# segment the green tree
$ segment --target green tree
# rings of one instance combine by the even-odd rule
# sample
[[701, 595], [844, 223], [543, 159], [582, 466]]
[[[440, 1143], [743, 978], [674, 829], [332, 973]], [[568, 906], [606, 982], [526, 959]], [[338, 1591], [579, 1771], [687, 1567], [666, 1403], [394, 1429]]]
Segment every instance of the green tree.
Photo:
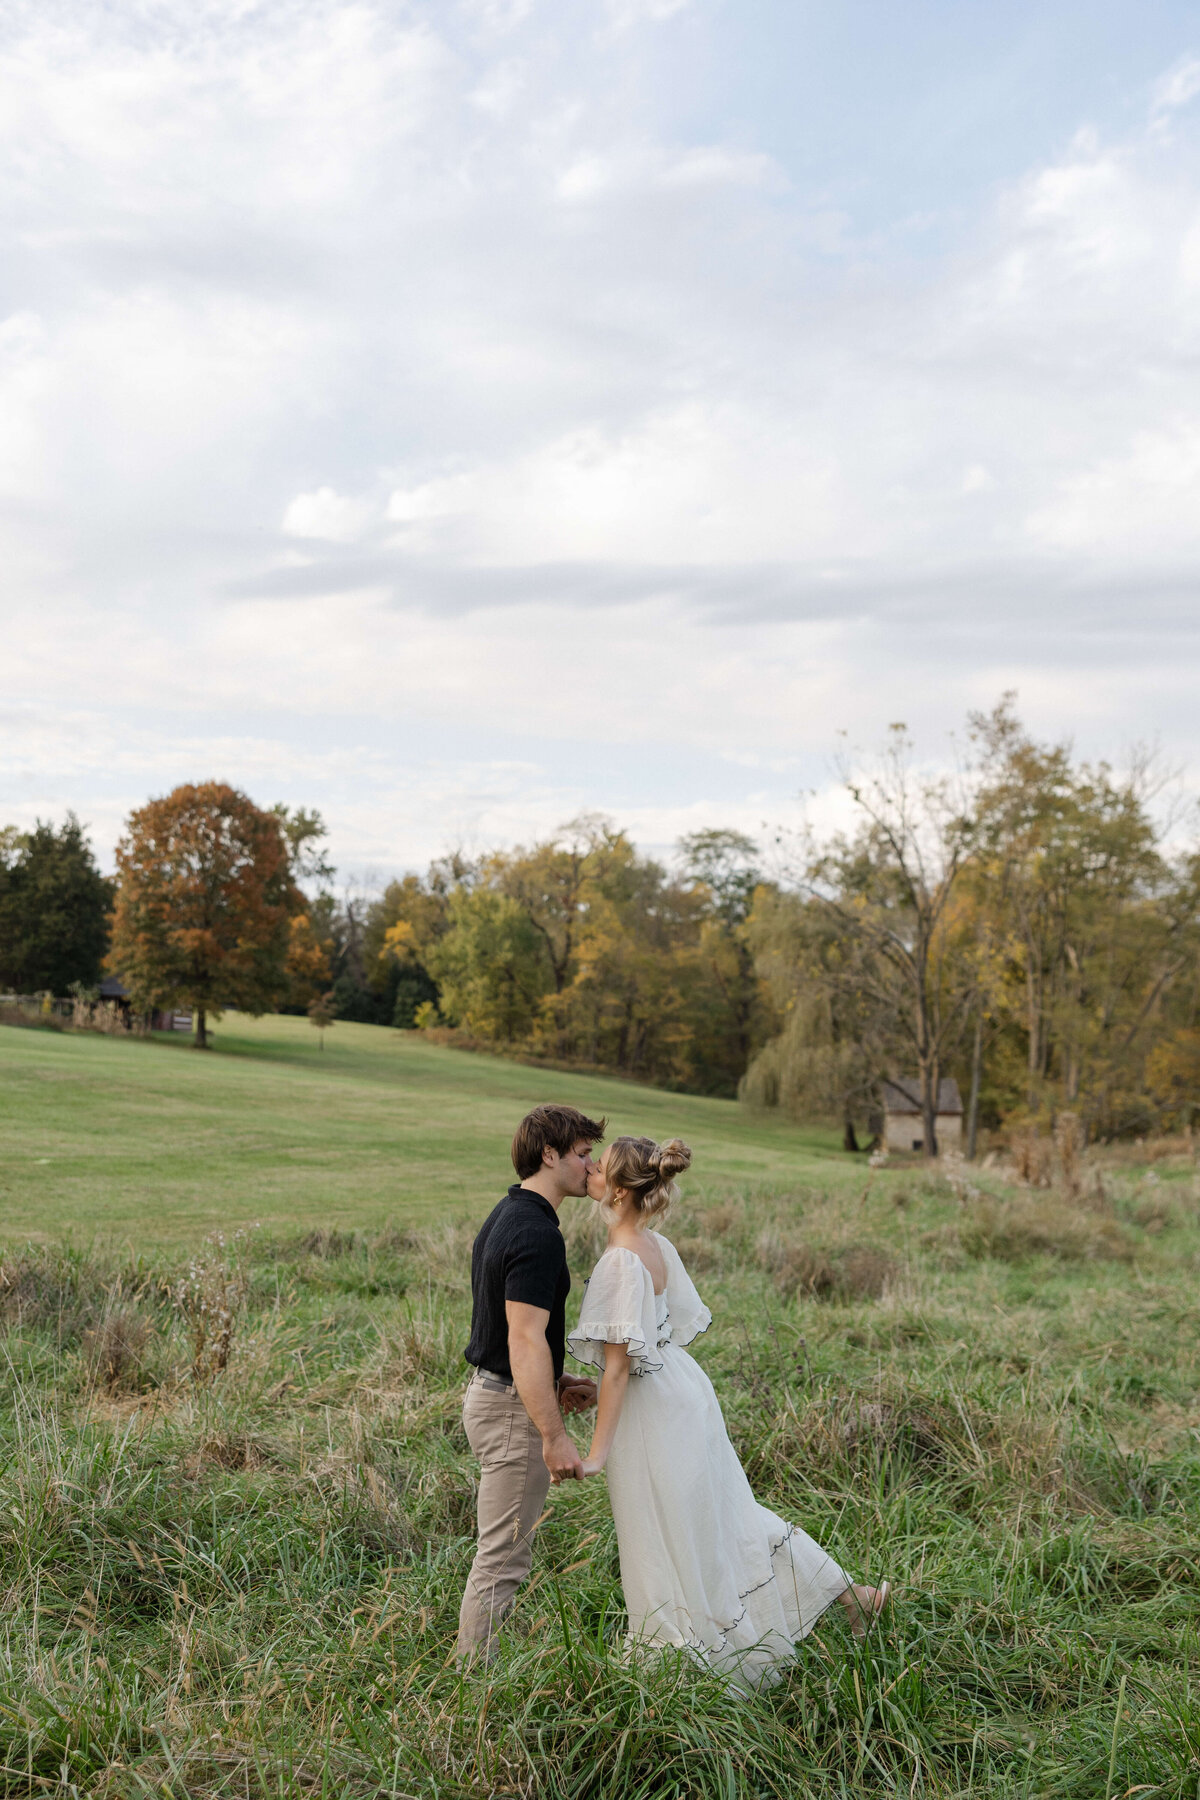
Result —
[[282, 803], [277, 803], [270, 809], [279, 822], [287, 848], [292, 879], [298, 884], [311, 883], [323, 892], [334, 879], [335, 871], [327, 856], [324, 846], [328, 831], [320, 812], [316, 809], [290, 808]]
[[764, 987], [757, 974], [747, 928], [754, 895], [761, 884], [756, 843], [743, 834], [727, 829], [708, 829], [683, 837], [678, 847], [686, 884], [701, 903], [699, 956], [714, 1001], [697, 1018], [696, 1062], [710, 1071], [708, 1091], [733, 1092], [774, 1023]]
[[439, 864], [426, 879], [412, 873], [388, 884], [382, 896], [369, 908], [363, 935], [363, 955], [368, 988], [378, 1003], [380, 1020], [401, 1029], [414, 1028], [418, 1009], [429, 1002], [438, 1007], [439, 986], [431, 967], [436, 947], [449, 928], [447, 887]]
[[1032, 1115], [1059, 1105], [1078, 1112], [1090, 1131], [1148, 1127], [1154, 1112], [1146, 1087], [1146, 1061], [1157, 1038], [1170, 1027], [1172, 997], [1196, 966], [1198, 891], [1193, 861], [1173, 862], [1163, 849], [1163, 828], [1152, 811], [1153, 771], [1143, 759], [1119, 777], [1107, 764], [1074, 763], [1067, 744], [1040, 745], [1028, 736], [1006, 704], [973, 722], [989, 756], [979, 803], [979, 857], [986, 862], [988, 902], [1009, 947], [1006, 1001], [1010, 1036], [1019, 1041], [1024, 1065], [1024, 1105]]
[[580, 931], [587, 914], [589, 889], [594, 882], [606, 852], [617, 839], [607, 821], [597, 815], [583, 815], [562, 828], [556, 837], [528, 850], [520, 849], [487, 860], [484, 876], [516, 901], [526, 914], [543, 950], [555, 994], [562, 992], [574, 970]]
[[99, 872], [84, 830], [72, 812], [60, 828], [39, 821], [30, 832], [22, 833], [13, 828], [0, 832], [0, 987], [27, 993], [45, 991], [64, 996], [74, 982], [90, 987], [98, 980], [108, 940], [115, 884]]
[[109, 966], [122, 977], [139, 1007], [189, 1008], [196, 1018], [196, 1047], [208, 1048], [207, 1021], [230, 1005], [258, 1015], [287, 995], [291, 919], [304, 908], [304, 899], [293, 879], [288, 846], [278, 817], [255, 806], [244, 794], [220, 782], [183, 786], [133, 813], [117, 850], [119, 881]]
[[743, 833], [721, 828], [701, 830], [679, 839], [678, 850], [686, 881], [708, 890], [711, 912], [732, 930], [744, 924], [748, 918], [756, 889], [761, 880], [758, 864], [758, 845]]
[[325, 1031], [333, 1026], [338, 1016], [338, 1009], [332, 991], [316, 996], [310, 1001], [306, 1009], [309, 1022], [319, 1033], [319, 1049], [323, 1052]]
[[442, 1013], [452, 1022], [485, 1041], [510, 1045], [528, 1036], [540, 1000], [548, 985], [543, 948], [525, 910], [509, 896], [486, 887], [473, 890], [461, 889], [451, 895], [448, 906], [448, 928], [433, 953], [432, 966], [439, 983]]

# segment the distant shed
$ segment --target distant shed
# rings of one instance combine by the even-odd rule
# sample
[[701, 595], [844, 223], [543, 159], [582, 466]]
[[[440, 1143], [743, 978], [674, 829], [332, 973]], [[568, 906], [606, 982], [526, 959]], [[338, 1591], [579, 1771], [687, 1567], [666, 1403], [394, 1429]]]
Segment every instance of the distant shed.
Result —
[[[893, 1078], [881, 1083], [885, 1120], [885, 1145], [888, 1150], [924, 1151], [925, 1138], [920, 1080], [907, 1078]], [[948, 1077], [939, 1082], [936, 1129], [939, 1150], [962, 1147], [963, 1108], [957, 1081]]]
[[[110, 1002], [118, 1006], [128, 1021], [132, 1013], [132, 1006], [128, 988], [118, 977], [109, 975], [102, 980], [99, 987], [99, 997], [102, 1002]], [[193, 1029], [192, 1012], [155, 1010], [149, 1017], [152, 1030], [169, 1030], [189, 1032]]]

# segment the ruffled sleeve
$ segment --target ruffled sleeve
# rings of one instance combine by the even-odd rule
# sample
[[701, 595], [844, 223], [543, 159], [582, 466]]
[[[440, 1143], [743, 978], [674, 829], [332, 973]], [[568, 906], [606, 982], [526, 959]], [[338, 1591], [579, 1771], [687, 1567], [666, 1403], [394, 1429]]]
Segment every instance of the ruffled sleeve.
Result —
[[713, 1322], [711, 1312], [701, 1299], [687, 1272], [677, 1251], [668, 1239], [656, 1232], [657, 1240], [662, 1249], [667, 1269], [666, 1297], [668, 1302], [671, 1343], [681, 1347], [687, 1346]]
[[586, 1286], [578, 1326], [568, 1335], [567, 1343], [573, 1357], [585, 1364], [603, 1370], [605, 1363], [605, 1344], [625, 1344], [632, 1364], [631, 1374], [640, 1375], [663, 1367], [657, 1351], [657, 1332], [653, 1283], [645, 1264], [631, 1251], [613, 1247], [602, 1254]]

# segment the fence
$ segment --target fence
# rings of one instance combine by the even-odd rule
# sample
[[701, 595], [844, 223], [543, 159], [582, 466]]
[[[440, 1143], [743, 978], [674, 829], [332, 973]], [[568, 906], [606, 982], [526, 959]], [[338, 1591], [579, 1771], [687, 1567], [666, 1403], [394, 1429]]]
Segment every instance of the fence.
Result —
[[139, 1014], [126, 1004], [114, 999], [62, 998], [45, 993], [32, 995], [0, 994], [0, 1024], [42, 1026], [57, 1030], [93, 1031], [111, 1035], [125, 1034], [148, 1036], [154, 1031], [192, 1032], [193, 1021], [191, 1012], [157, 1010]]

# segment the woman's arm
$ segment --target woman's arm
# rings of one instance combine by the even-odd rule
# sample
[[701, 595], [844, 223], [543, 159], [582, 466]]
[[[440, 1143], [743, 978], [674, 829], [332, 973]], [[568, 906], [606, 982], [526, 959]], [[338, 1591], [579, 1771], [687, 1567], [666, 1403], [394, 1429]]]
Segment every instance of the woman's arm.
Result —
[[583, 1476], [598, 1474], [603, 1470], [617, 1429], [630, 1377], [630, 1361], [626, 1345], [622, 1343], [608, 1343], [605, 1347], [605, 1366], [603, 1379], [600, 1384], [597, 1414], [592, 1443], [587, 1457], [582, 1461]]

